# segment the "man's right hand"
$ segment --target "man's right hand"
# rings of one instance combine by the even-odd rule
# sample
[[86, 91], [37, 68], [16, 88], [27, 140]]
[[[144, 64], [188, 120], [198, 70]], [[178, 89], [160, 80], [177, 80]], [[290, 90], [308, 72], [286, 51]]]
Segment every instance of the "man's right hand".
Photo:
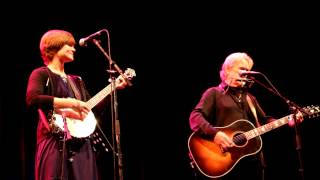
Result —
[[214, 143], [215, 143], [221, 147], [223, 149], [228, 149], [230, 147], [234, 146], [234, 144], [232, 140], [228, 135], [221, 131], [218, 131], [214, 138]]

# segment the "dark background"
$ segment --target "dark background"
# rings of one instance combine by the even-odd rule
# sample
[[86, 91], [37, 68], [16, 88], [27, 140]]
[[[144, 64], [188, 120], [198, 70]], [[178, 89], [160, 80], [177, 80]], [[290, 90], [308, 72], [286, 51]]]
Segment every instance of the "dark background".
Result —
[[[133, 86], [120, 91], [118, 95], [119, 118], [121, 126], [121, 139], [124, 167], [124, 179], [195, 179], [189, 164], [187, 141], [190, 134], [188, 120], [189, 114], [205, 89], [219, 83], [219, 69], [226, 56], [233, 52], [242, 51], [246, 52], [256, 61], [253, 70], [263, 72], [282, 95], [301, 106], [319, 105], [318, 65], [319, 39], [319, 13], [312, 4], [253, 4], [249, 5], [239, 4], [231, 4], [222, 6], [205, 4], [178, 4], [164, 3], [160, 4], [126, 3], [117, 5], [105, 3], [79, 4], [70, 7], [62, 4], [29, 9], [20, 4], [20, 10], [13, 3], [6, 13], [2, 13], [2, 52], [0, 128], [1, 138], [1, 179], [21, 179], [28, 180], [33, 178], [33, 163], [36, 122], [28, 117], [25, 105], [25, 96], [27, 80], [31, 71], [42, 64], [38, 47], [41, 36], [49, 29], [62, 29], [72, 32], [77, 40], [102, 29], [109, 29], [112, 59], [123, 69], [134, 68], [137, 75], [133, 80]], [[268, 174], [273, 179], [299, 179], [294, 129], [285, 126], [263, 135], [265, 152], [269, 167]], [[92, 96], [108, 84], [108, 61], [94, 44], [90, 44], [86, 47], [77, 47], [75, 62], [66, 65], [66, 72], [81, 75]], [[302, 156], [305, 178], [318, 177], [317, 163], [319, 159], [317, 152], [319, 118], [307, 118], [301, 126], [302, 134]], [[290, 114], [286, 102], [274, 95], [258, 84], [254, 84], [252, 91], [260, 101], [262, 106], [269, 115], [279, 118]], [[111, 152], [101, 154], [99, 161], [105, 179], [112, 179], [113, 167]], [[111, 136], [110, 117], [107, 112], [101, 121], [108, 136]], [[102, 47], [107, 48], [107, 38], [105, 34], [101, 38]]]

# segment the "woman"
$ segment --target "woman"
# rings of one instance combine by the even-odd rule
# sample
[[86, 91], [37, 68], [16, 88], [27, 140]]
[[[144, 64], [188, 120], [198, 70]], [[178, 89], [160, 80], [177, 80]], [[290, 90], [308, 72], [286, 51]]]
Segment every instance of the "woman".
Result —
[[[67, 75], [64, 67], [65, 63], [74, 62], [75, 40], [72, 34], [63, 30], [48, 30], [42, 37], [40, 43], [40, 50], [42, 57], [45, 66], [39, 67], [33, 70], [29, 77], [27, 88], [26, 99], [28, 108], [37, 112], [39, 119], [37, 129], [37, 139], [35, 161], [35, 180], [42, 180], [64, 179], [73, 180], [97, 180], [98, 176], [95, 155], [90, 141], [88, 137], [78, 138], [73, 138], [68, 129], [68, 124], [63, 122], [68, 118], [72, 118], [76, 121], [84, 121], [90, 111], [89, 107], [85, 103], [90, 97], [85, 87], [84, 83], [79, 76], [73, 75]], [[57, 117], [62, 117], [62, 121], [58, 124]]]

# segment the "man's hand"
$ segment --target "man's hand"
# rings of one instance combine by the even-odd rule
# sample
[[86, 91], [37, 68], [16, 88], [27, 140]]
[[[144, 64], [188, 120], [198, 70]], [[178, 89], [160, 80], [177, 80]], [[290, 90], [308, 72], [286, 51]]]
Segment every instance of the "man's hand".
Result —
[[230, 147], [234, 146], [234, 144], [232, 140], [231, 140], [229, 136], [223, 132], [222, 131], [218, 131], [214, 138], [214, 143], [215, 143], [220, 146], [223, 150], [228, 149]]

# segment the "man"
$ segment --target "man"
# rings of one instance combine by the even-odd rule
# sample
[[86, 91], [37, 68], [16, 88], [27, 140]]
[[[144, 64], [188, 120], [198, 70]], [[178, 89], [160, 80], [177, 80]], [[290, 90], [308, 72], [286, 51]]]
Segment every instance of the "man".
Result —
[[[204, 176], [209, 178], [232, 179], [264, 179], [264, 173], [263, 168], [265, 165], [261, 149], [262, 145], [260, 137], [258, 136], [246, 142], [246, 137], [242, 135], [236, 136], [235, 132], [246, 132], [250, 126], [249, 130], [273, 120], [270, 116], [267, 116], [254, 96], [247, 91], [251, 85], [247, 78], [241, 74], [241, 72], [250, 71], [254, 63], [251, 57], [247, 54], [243, 52], [236, 52], [227, 56], [220, 70], [220, 77], [221, 81], [218, 86], [208, 88], [203, 94], [200, 100], [196, 106], [191, 112], [189, 120], [190, 126], [194, 133], [194, 138], [189, 139], [191, 153], [194, 157], [199, 159], [197, 165]], [[205, 148], [201, 149], [205, 143], [197, 139], [198, 136], [209, 141], [206, 142], [213, 142], [212, 147], [209, 145]], [[230, 157], [223, 157], [228, 156], [227, 152], [230, 152]], [[233, 149], [237, 150], [232, 154]], [[292, 120], [289, 125], [293, 125]], [[229, 131], [224, 131], [230, 127]], [[192, 141], [197, 138], [196, 142]], [[216, 151], [215, 154], [211, 150]]]

